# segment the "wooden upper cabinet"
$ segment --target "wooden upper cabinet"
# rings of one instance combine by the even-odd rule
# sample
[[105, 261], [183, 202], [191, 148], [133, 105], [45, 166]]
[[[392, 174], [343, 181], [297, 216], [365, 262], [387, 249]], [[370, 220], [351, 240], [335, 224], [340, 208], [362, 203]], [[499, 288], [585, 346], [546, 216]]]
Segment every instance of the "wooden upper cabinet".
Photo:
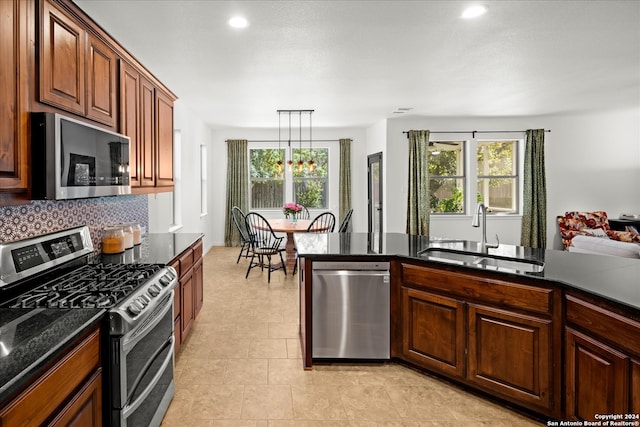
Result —
[[87, 94], [87, 106], [86, 117], [105, 124], [111, 127], [115, 127], [116, 123], [116, 89], [117, 57], [114, 51], [96, 37], [89, 33], [87, 36], [87, 68], [86, 72]]
[[156, 165], [156, 186], [173, 186], [173, 106], [174, 100], [160, 90], [156, 90], [156, 134], [157, 142]]
[[152, 187], [156, 185], [156, 153], [157, 149], [156, 138], [156, 100], [155, 102], [156, 91], [154, 85], [145, 77], [141, 75], [140, 82], [141, 104], [141, 115], [140, 124], [141, 140], [139, 146], [140, 178], [140, 185], [144, 187]]
[[124, 61], [120, 61], [120, 132], [130, 137], [130, 175], [132, 187], [149, 186], [153, 187], [155, 183], [154, 157], [155, 135], [154, 131], [155, 115], [155, 88], [147, 78], [136, 68]]
[[40, 3], [40, 20], [41, 24], [39, 57], [40, 87], [40, 101], [79, 115], [85, 115], [85, 45], [86, 31], [82, 26], [50, 2], [45, 0]]
[[140, 76], [138, 70], [133, 67], [124, 61], [120, 61], [120, 126], [119, 131], [130, 138], [130, 153], [129, 157], [130, 175], [130, 182], [132, 186], [139, 186], [140, 180], [139, 146], [141, 139], [141, 133], [139, 128], [140, 118]]
[[0, 59], [0, 115], [2, 122], [0, 129], [0, 191], [8, 191], [12, 192], [25, 191], [28, 185], [28, 144], [27, 140], [28, 130], [28, 65], [29, 41], [26, 29], [28, 22], [27, 3], [19, 0], [0, 1]]
[[39, 64], [40, 94], [39, 101], [115, 128], [117, 120], [117, 66], [118, 56], [115, 51], [102, 40], [87, 26], [61, 7], [48, 0], [40, 2], [41, 23], [40, 34]]

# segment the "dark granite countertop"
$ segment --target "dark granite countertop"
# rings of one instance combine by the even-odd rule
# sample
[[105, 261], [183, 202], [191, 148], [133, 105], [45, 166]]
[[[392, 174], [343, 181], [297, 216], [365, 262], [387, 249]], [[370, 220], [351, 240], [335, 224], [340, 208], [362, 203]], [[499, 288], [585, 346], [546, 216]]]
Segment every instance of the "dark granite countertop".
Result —
[[143, 236], [141, 244], [120, 254], [112, 255], [100, 255], [100, 261], [110, 263], [140, 263], [167, 264], [204, 236], [200, 233], [150, 233]]
[[[522, 276], [545, 281], [549, 281], [598, 296], [640, 312], [640, 259], [576, 253], [556, 250], [527, 248], [519, 246], [500, 244], [499, 248], [487, 250], [489, 255], [507, 257], [544, 263], [544, 271], [532, 273], [516, 272], [499, 272], [500, 274]], [[479, 252], [479, 244], [473, 241], [432, 238], [395, 233], [374, 234], [364, 233], [295, 233], [294, 237], [298, 254], [316, 259], [343, 257], [382, 257], [386, 258], [399, 257], [434, 263], [439, 262], [424, 256], [419, 253], [428, 248], [441, 248], [460, 251]], [[490, 270], [485, 266], [460, 263], [459, 268], [475, 270]]]
[[106, 311], [102, 309], [24, 309], [0, 308], [0, 404], [7, 399], [26, 384], [32, 382], [39, 369], [56, 356], [69, 344], [78, 337], [90, 327], [101, 321]]

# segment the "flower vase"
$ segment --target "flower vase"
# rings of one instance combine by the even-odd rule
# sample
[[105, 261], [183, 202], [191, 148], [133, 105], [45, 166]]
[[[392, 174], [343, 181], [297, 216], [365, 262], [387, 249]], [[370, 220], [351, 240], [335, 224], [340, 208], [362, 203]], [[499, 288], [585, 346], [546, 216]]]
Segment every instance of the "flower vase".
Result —
[[295, 214], [289, 214], [288, 217], [289, 215], [289, 220], [291, 224], [296, 224], [297, 218]]

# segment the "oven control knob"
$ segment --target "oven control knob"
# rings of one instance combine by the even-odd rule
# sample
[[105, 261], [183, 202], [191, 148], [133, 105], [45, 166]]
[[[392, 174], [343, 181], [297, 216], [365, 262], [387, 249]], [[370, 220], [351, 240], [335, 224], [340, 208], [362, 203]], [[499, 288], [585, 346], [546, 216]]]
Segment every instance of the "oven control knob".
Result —
[[127, 307], [127, 311], [133, 316], [134, 316], [138, 315], [141, 311], [141, 310], [134, 302]]
[[143, 308], [147, 306], [149, 301], [147, 297], [143, 295], [143, 296], [138, 297], [138, 298], [136, 301], [138, 304], [142, 306], [142, 308]]
[[148, 292], [151, 297], [156, 297], [160, 292], [160, 288], [155, 284], [153, 284], [153, 285], [149, 287], [149, 291]]
[[161, 284], [165, 287], [169, 285], [171, 281], [171, 277], [169, 275], [165, 274], [159, 280]]

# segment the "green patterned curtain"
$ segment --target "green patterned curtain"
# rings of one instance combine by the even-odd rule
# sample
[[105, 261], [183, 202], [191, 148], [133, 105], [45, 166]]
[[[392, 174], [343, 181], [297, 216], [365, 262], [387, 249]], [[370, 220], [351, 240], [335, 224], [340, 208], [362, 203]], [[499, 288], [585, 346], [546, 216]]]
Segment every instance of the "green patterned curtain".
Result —
[[408, 189], [406, 233], [414, 235], [429, 235], [429, 181], [428, 160], [427, 153], [430, 134], [429, 130], [409, 130], [409, 170]]
[[339, 139], [340, 149], [340, 158], [339, 181], [339, 214], [338, 225], [342, 221], [351, 207], [351, 139]]
[[236, 227], [231, 217], [231, 210], [233, 206], [239, 206], [246, 214], [248, 209], [248, 181], [249, 177], [248, 166], [248, 161], [247, 140], [227, 140], [228, 149], [227, 166], [227, 181], [226, 204], [225, 229], [225, 246], [240, 246], [240, 237]]
[[544, 129], [526, 130], [526, 138], [524, 168], [524, 200], [522, 224], [521, 239], [521, 246], [540, 248], [546, 248], [546, 182], [544, 148]]

